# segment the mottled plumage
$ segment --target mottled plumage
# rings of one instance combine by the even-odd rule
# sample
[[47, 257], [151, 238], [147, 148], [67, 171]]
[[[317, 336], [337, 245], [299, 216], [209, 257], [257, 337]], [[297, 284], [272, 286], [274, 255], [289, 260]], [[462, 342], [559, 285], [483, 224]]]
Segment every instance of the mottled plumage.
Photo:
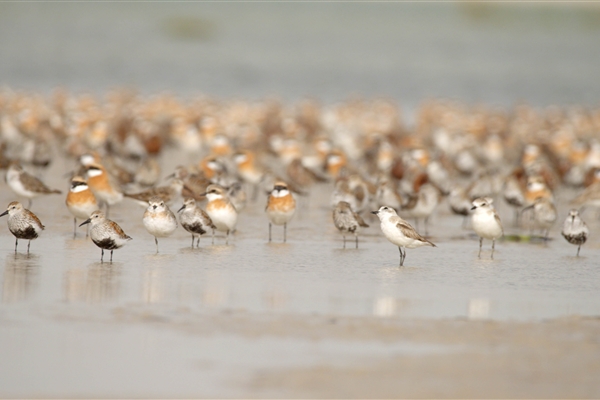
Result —
[[355, 237], [355, 245], [358, 249], [358, 235], [359, 227], [369, 227], [359, 215], [353, 211], [349, 203], [340, 200], [333, 211], [333, 220], [335, 227], [343, 234], [343, 247], [346, 248], [346, 233], [352, 233]]
[[208, 229], [212, 229], [213, 239], [214, 242], [214, 231], [216, 228], [212, 221], [206, 212], [196, 205], [196, 201], [192, 198], [186, 198], [183, 205], [178, 211], [180, 214], [180, 222], [185, 230], [192, 234], [192, 249], [194, 245], [194, 239], [197, 238], [197, 247], [199, 246], [200, 236], [206, 233]]
[[578, 246], [577, 252], [577, 256], [579, 256], [580, 249], [581, 245], [587, 241], [589, 230], [587, 226], [584, 221], [580, 218], [579, 213], [576, 209], [572, 209], [564, 222], [562, 232], [563, 237], [570, 243]]
[[24, 239], [28, 240], [27, 254], [29, 252], [31, 240], [37, 239], [41, 231], [45, 228], [37, 216], [29, 210], [24, 208], [19, 202], [14, 201], [8, 204], [7, 210], [0, 215], [0, 217], [8, 214], [8, 220], [7, 222], [9, 230], [16, 238], [15, 245], [15, 252], [17, 252], [18, 243], [18, 239]]
[[6, 180], [10, 188], [19, 196], [26, 197], [29, 201], [29, 206], [31, 206], [32, 200], [35, 197], [46, 194], [60, 194], [61, 191], [50, 188], [37, 178], [25, 171], [21, 166], [16, 163], [12, 163], [6, 173]]
[[88, 219], [81, 223], [80, 226], [91, 223], [90, 236], [92, 240], [101, 250], [101, 262], [103, 262], [103, 258], [104, 250], [110, 250], [111, 252], [110, 261], [112, 261], [113, 250], [123, 247], [132, 238], [125, 234], [124, 232], [118, 224], [106, 218], [100, 210], [93, 211]]

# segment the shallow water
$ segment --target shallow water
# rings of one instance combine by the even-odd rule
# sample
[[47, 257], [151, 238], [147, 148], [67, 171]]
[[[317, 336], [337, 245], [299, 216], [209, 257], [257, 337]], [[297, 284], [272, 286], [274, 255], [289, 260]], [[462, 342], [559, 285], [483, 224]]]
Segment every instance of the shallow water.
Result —
[[[72, 222], [61, 195], [35, 199], [32, 209], [48, 228], [25, 255], [25, 241], [14, 254], [14, 240], [0, 218], [0, 397], [395, 397], [491, 397], [599, 397], [600, 350], [596, 320], [574, 316], [600, 316], [597, 222], [593, 212], [583, 214], [592, 232], [579, 258], [558, 232], [573, 193], [559, 193], [559, 220], [547, 242], [497, 242], [495, 260], [489, 260], [489, 241], [479, 261], [477, 239], [441, 204], [431, 224], [431, 238], [439, 247], [408, 250], [405, 268], [398, 268], [398, 250], [384, 239], [375, 220], [361, 235], [359, 249], [342, 249], [342, 239], [334, 229], [328, 207], [330, 185], [317, 186], [288, 229], [288, 244], [279, 243], [281, 230], [274, 228], [274, 243], [268, 243], [264, 199], [244, 210], [229, 246], [203, 238], [199, 249], [190, 249], [190, 236], [180, 228], [172, 237], [160, 240], [160, 254], [155, 254], [154, 242], [141, 223], [143, 209], [126, 199], [111, 215], [134, 240], [114, 253], [114, 263], [100, 263], [100, 250], [83, 236], [83, 227], [73, 240]], [[288, 99], [310, 96], [333, 102], [351, 96], [391, 96], [409, 111], [426, 98], [440, 96], [504, 106], [523, 100], [538, 106], [553, 103], [595, 105], [600, 99], [600, 82], [597, 78], [599, 23], [597, 8], [553, 6], [474, 6], [459, 4], [356, 3], [74, 3], [0, 3], [0, 85], [40, 92], [62, 85], [72, 90], [104, 93], [110, 87], [128, 85], [147, 93], [166, 90], [185, 95], [257, 98], [272, 95]], [[66, 165], [57, 161], [45, 175], [48, 184], [66, 190]], [[3, 180], [0, 184], [0, 208], [15, 199]], [[508, 235], [512, 213], [497, 201]]]

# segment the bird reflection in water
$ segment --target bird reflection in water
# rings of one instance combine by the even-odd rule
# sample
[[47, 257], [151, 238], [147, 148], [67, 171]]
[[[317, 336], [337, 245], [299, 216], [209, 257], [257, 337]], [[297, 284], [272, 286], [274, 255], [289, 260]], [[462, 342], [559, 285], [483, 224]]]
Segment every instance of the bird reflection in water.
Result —
[[5, 265], [3, 278], [2, 299], [2, 303], [13, 303], [23, 301], [29, 299], [35, 292], [38, 285], [39, 265], [39, 256], [32, 254], [15, 253], [7, 255], [5, 261]]
[[67, 302], [101, 303], [118, 299], [120, 290], [120, 281], [119, 277], [121, 273], [120, 267], [116, 264], [91, 263], [87, 268], [74, 268], [65, 272], [64, 281], [64, 295]]

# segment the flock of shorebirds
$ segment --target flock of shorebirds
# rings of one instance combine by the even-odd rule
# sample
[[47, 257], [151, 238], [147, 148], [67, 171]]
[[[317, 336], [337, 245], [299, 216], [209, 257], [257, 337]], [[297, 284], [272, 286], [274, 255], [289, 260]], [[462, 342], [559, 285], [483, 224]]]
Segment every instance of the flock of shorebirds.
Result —
[[[287, 226], [295, 214], [298, 198], [309, 195], [313, 185], [329, 185], [334, 226], [342, 233], [344, 249], [347, 235], [354, 235], [357, 249], [359, 229], [369, 226], [362, 217], [369, 211], [378, 217], [383, 235], [400, 250], [400, 266], [404, 265], [407, 249], [435, 245], [428, 237], [429, 217], [445, 202], [455, 214], [462, 216], [480, 238], [479, 258], [484, 238], [492, 241], [491, 259], [496, 242], [505, 232], [493, 202], [503, 201], [514, 209], [514, 228], [519, 231], [539, 230], [544, 240], [559, 217], [554, 193], [566, 187], [576, 192], [560, 233], [580, 251], [590, 232], [580, 215], [581, 207], [600, 205], [600, 109], [548, 107], [540, 110], [523, 104], [509, 111], [438, 100], [426, 101], [417, 110], [410, 128], [405, 122], [398, 106], [389, 100], [353, 100], [326, 106], [310, 99], [291, 105], [275, 100], [255, 101], [221, 101], [204, 97], [185, 100], [166, 94], [144, 97], [129, 91], [113, 91], [101, 99], [88, 95], [75, 95], [58, 90], [49, 97], [0, 90], [0, 168], [6, 169], [6, 184], [17, 196], [28, 200], [30, 209], [34, 197], [62, 192], [48, 187], [42, 180], [44, 169], [59, 157], [73, 161], [69, 189], [66, 195], [66, 209], [74, 217], [74, 236], [79, 226], [87, 225], [86, 235], [103, 251], [121, 248], [132, 239], [108, 215], [125, 197], [144, 205], [143, 226], [156, 239], [171, 236], [180, 224], [192, 237], [192, 248], [207, 232], [224, 232], [227, 241], [248, 201], [255, 201], [259, 192], [269, 193], [266, 208], [271, 242], [271, 225], [282, 226], [285, 243]], [[45, 228], [38, 217], [16, 200], [0, 216], [8, 215], [8, 228], [17, 240], [35, 240]], [[161, 158], [166, 147], [176, 148], [179, 166], [168, 175], [169, 185], [160, 186]], [[420, 234], [419, 223], [424, 222], [424, 234]], [[417, 230], [405, 220], [415, 220]], [[181, 205], [176, 214], [169, 207]]]

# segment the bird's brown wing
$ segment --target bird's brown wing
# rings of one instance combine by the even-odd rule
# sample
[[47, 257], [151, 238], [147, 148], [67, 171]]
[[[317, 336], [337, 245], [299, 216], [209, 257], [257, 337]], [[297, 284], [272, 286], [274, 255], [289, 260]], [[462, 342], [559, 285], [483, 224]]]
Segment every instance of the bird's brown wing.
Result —
[[30, 189], [35, 192], [42, 193], [55, 193], [59, 194], [62, 192], [60, 191], [48, 188], [41, 180], [26, 172], [23, 172], [20, 178], [22, 183], [25, 187]]
[[396, 226], [403, 234], [405, 236], [412, 239], [417, 240], [428, 243], [434, 247], [436, 247], [436, 245], [430, 241], [419, 234], [410, 224], [403, 220], [402, 220], [398, 222], [397, 222]]
[[365, 222], [360, 215], [355, 212], [353, 214], [356, 220], [360, 226], [365, 227], [369, 227], [369, 225], [365, 223]]

